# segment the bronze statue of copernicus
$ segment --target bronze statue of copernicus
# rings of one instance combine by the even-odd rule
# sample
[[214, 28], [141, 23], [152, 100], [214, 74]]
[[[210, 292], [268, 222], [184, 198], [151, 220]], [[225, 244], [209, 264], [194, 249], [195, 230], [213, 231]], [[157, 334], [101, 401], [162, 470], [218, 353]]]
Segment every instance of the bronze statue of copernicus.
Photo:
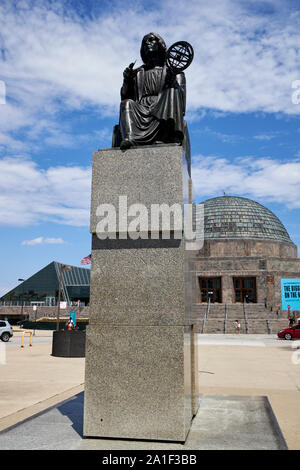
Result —
[[132, 147], [165, 143], [175, 143], [182, 144], [184, 139], [188, 140], [187, 128], [184, 120], [186, 101], [186, 83], [184, 73], [173, 69], [167, 64], [167, 53], [165, 41], [157, 34], [152, 32], [143, 37], [140, 51], [143, 62], [143, 66], [133, 69], [134, 63], [130, 64], [123, 72], [123, 85], [121, 89], [121, 100], [119, 125], [114, 127], [113, 142], [113, 147], [119, 147], [124, 150]]

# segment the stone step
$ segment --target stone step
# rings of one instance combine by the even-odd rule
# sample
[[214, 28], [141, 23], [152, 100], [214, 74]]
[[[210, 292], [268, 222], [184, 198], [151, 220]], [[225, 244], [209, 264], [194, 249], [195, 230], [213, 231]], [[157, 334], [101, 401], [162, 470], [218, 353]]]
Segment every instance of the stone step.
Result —
[[208, 318], [216, 318], [220, 320], [223, 319], [225, 319], [225, 313], [211, 312], [210, 314], [209, 312]]
[[269, 328], [271, 332], [271, 327], [268, 328], [268, 325], [265, 323], [263, 323], [259, 325], [251, 324], [252, 323], [248, 324], [248, 331], [247, 329], [248, 334], [268, 334], [269, 332]]
[[278, 331], [287, 328], [289, 328], [289, 324], [288, 321], [277, 321], [271, 320], [270, 323], [272, 327], [273, 328]]
[[249, 320], [257, 320], [255, 319], [262, 320], [267, 320], [268, 318], [267, 314], [262, 314], [256, 313], [254, 314], [249, 314], [247, 315]]
[[208, 334], [209, 333], [224, 333], [224, 321], [217, 320], [213, 319], [208, 319], [206, 322], [204, 330], [204, 333]]
[[[244, 319], [240, 319], [241, 328], [240, 333], [244, 334], [248, 332], [248, 334], [269, 334], [267, 333], [275, 334], [279, 331], [288, 327], [288, 321], [270, 321], [269, 324], [270, 332], [268, 329], [268, 325], [266, 320], [248, 320], [248, 330], [246, 329], [246, 325]], [[209, 334], [218, 334], [216, 333], [224, 334], [224, 321], [217, 318], [209, 318], [206, 322], [204, 333]], [[231, 320], [226, 322], [226, 334], [232, 334], [236, 332], [234, 324]], [[197, 321], [195, 324], [195, 331], [198, 333], [202, 333], [202, 321]]]
[[257, 307], [253, 305], [250, 307], [246, 306], [245, 309], [245, 311], [250, 312], [252, 311], [257, 312], [270, 312], [271, 314], [271, 310], [269, 309], [268, 309]]
[[[234, 308], [230, 310], [230, 306], [228, 306], [228, 316], [226, 326], [226, 333], [235, 333], [234, 322], [237, 318], [242, 326], [240, 332], [252, 334], [266, 334], [270, 333], [275, 334], [280, 330], [290, 327], [287, 317], [286, 312], [279, 311], [277, 316], [276, 310], [271, 313], [267, 310], [261, 308], [257, 311], [253, 309], [254, 304], [250, 306], [253, 308], [247, 312], [248, 318], [248, 330], [247, 332], [243, 308], [243, 304], [233, 306]], [[212, 304], [206, 323], [204, 333], [224, 333], [225, 309], [224, 305], [216, 307], [216, 304]], [[196, 332], [201, 333], [202, 331], [203, 320], [206, 312], [206, 308], [203, 308], [203, 305], [198, 305], [193, 309], [192, 318], [196, 328]], [[269, 320], [269, 330], [268, 328], [268, 324], [267, 320]]]
[[[238, 334], [235, 328], [227, 328], [226, 326], [226, 334]], [[245, 326], [241, 325], [240, 332], [240, 334], [246, 334], [247, 332]]]
[[[287, 319], [283, 318], [274, 317], [270, 316], [268, 318], [267, 314], [262, 315], [258, 314], [248, 314], [248, 321], [266, 321], [268, 320], [274, 322], [280, 322], [287, 327], [289, 326], [289, 322]], [[214, 313], [212, 313], [208, 315], [208, 319], [215, 319], [219, 321], [221, 320], [225, 320], [225, 314], [221, 314], [213, 312]], [[231, 315], [233, 314], [228, 314], [227, 319], [229, 321], [234, 321], [237, 319], [241, 320], [245, 320], [244, 314], [243, 313], [239, 315], [237, 314]], [[194, 321], [202, 321], [204, 317], [205, 314], [201, 313], [200, 315], [198, 312], [194, 312], [191, 316]]]
[[278, 314], [270, 312], [270, 317], [271, 317], [278, 320], [287, 320], [287, 316], [284, 312], [284, 315], [283, 313], [276, 315]]
[[233, 313], [228, 313], [227, 319], [230, 321], [235, 321], [237, 319], [241, 320], [244, 319], [244, 315], [243, 312], [237, 312]]

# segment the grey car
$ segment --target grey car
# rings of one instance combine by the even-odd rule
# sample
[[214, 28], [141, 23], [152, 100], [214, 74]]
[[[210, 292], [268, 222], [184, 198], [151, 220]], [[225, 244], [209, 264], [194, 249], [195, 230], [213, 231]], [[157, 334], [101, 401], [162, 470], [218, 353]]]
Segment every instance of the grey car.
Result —
[[0, 339], [4, 342], [8, 342], [9, 340], [13, 335], [13, 330], [11, 326], [8, 321], [4, 320], [0, 320]]

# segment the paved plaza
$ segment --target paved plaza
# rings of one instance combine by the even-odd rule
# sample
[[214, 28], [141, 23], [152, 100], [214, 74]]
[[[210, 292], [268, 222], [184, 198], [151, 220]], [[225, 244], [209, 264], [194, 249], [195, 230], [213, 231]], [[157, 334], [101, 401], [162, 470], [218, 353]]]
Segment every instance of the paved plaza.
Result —
[[300, 449], [299, 413], [300, 365], [295, 342], [281, 341], [274, 335], [198, 335], [200, 394], [200, 408], [185, 444], [82, 438], [84, 375], [84, 358], [60, 358], [51, 356], [52, 332], [36, 332], [32, 347], [21, 348], [21, 335], [17, 332], [5, 349], [5, 363], [1, 363], [0, 389], [0, 449], [141, 449], [272, 449]]

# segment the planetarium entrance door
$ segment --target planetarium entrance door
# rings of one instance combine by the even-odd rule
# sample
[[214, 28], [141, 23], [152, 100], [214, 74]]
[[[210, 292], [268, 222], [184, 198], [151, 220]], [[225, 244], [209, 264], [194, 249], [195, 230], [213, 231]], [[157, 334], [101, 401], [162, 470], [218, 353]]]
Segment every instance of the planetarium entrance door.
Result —
[[221, 303], [222, 301], [221, 288], [221, 277], [216, 277], [218, 278], [199, 278], [199, 287], [200, 292], [199, 299], [200, 303], [207, 303], [210, 297], [210, 299], [211, 303]]
[[240, 303], [247, 302], [256, 303], [256, 278], [254, 277], [241, 277], [237, 278], [233, 278], [235, 295], [235, 301], [236, 303]]

